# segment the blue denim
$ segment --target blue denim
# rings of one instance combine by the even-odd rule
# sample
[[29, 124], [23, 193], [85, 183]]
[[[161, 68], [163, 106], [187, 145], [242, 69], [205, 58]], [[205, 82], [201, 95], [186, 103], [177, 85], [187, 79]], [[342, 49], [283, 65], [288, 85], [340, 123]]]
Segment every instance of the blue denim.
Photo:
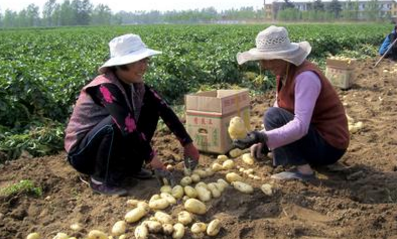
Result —
[[[325, 141], [313, 125], [310, 125], [308, 132], [305, 136], [298, 140], [289, 144], [273, 149], [273, 162], [274, 166], [281, 165], [295, 165], [295, 166], [307, 164], [314, 166], [333, 164], [341, 158], [346, 151], [345, 149], [339, 149], [332, 146]], [[282, 127], [289, 122], [293, 120], [294, 115], [288, 111], [284, 109], [276, 107], [271, 107], [265, 112], [263, 121], [266, 131]]]

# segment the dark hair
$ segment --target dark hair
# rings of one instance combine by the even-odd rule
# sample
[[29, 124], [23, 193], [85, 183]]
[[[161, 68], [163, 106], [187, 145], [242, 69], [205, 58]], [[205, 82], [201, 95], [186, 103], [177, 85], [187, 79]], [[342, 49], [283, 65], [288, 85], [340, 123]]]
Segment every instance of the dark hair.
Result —
[[124, 71], [128, 71], [129, 69], [128, 65], [119, 65], [117, 66], [113, 66], [109, 67], [109, 70], [113, 72], [116, 72], [117, 69]]

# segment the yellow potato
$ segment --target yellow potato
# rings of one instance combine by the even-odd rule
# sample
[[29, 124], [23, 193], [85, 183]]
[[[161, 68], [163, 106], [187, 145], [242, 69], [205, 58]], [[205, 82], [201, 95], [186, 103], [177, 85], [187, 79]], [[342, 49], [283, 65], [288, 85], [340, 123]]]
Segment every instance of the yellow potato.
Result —
[[262, 186], [261, 184], [261, 189], [265, 195], [270, 196], [273, 194], [273, 190], [272, 185], [268, 184], [263, 184]]
[[198, 223], [194, 223], [191, 228], [191, 232], [194, 234], [196, 234], [200, 233], [205, 232], [207, 228], [207, 224], [206, 224], [202, 222], [196, 222]]
[[136, 227], [134, 233], [136, 239], [147, 239], [148, 237], [148, 230], [146, 226], [144, 225], [140, 225]]
[[125, 221], [119, 221], [115, 223], [112, 228], [111, 231], [113, 235], [118, 236], [123, 234], [127, 231], [126, 230], [127, 225]]
[[222, 165], [222, 167], [224, 170], [228, 170], [232, 169], [235, 165], [233, 160], [229, 159], [225, 161], [224, 161]]
[[173, 188], [169, 185], [165, 185], [161, 187], [160, 190], [161, 192], [170, 193], [171, 193], [172, 189]]
[[244, 183], [240, 181], [236, 181], [231, 183], [235, 189], [236, 189], [241, 192], [246, 193], [252, 193], [253, 191], [253, 187], [250, 185], [246, 183]]
[[181, 185], [177, 185], [173, 187], [171, 194], [174, 198], [178, 200], [179, 199], [181, 199], [184, 195], [184, 191], [182, 186]]
[[206, 210], [206, 205], [202, 202], [196, 199], [192, 198], [188, 199], [184, 204], [185, 209], [188, 211], [188, 212], [196, 214], [201, 214], [199, 215], [205, 214], [207, 209]]
[[180, 239], [184, 236], [185, 232], [185, 230], [184, 225], [180, 223], [176, 223], [173, 227], [174, 230], [172, 236], [173, 239]]
[[129, 223], [133, 223], [138, 221], [147, 214], [147, 210], [146, 210], [142, 207], [137, 207], [137, 208], [130, 210], [125, 216], [125, 221]]
[[127, 239], [127, 237], [124, 233], [123, 235], [120, 235], [118, 239]]
[[161, 198], [166, 199], [170, 205], [176, 204], [176, 199], [169, 193], [162, 193], [160, 194]]
[[163, 229], [163, 233], [166, 235], [170, 235], [173, 234], [174, 229], [172, 224], [164, 224], [162, 225]]
[[28, 234], [26, 238], [27, 239], [40, 239], [41, 238], [39, 233], [35, 232]]
[[157, 221], [163, 224], [172, 224], [173, 220], [171, 216], [170, 215], [166, 213], [161, 211], [157, 211], [154, 216]]
[[71, 230], [76, 231], [80, 231], [82, 228], [80, 224], [79, 223], [75, 223], [71, 225], [70, 228]]
[[197, 174], [194, 173], [190, 176], [192, 180], [192, 182], [196, 183], [200, 181], [201, 179], [201, 177]]
[[87, 239], [107, 239], [107, 235], [103, 232], [98, 230], [91, 230], [88, 234]]
[[236, 148], [231, 150], [230, 149], [229, 155], [233, 158], [239, 157], [239, 156], [243, 154], [243, 150]]
[[145, 221], [141, 224], [146, 226], [149, 232], [154, 233], [159, 233], [162, 229], [162, 224], [160, 222], [156, 221], [148, 220], [149, 221]]
[[206, 168], [205, 171], [208, 177], [213, 176], [215, 172], [210, 168]]
[[213, 163], [211, 167], [211, 169], [215, 172], [223, 170], [223, 166], [221, 164], [217, 163]]
[[222, 193], [226, 187], [227, 188], [229, 185], [226, 181], [222, 179], [219, 179], [217, 180], [218, 190], [219, 188]]
[[190, 198], [196, 198], [198, 196], [197, 192], [193, 187], [188, 185], [189, 186], [185, 186], [184, 189], [185, 194]]
[[226, 180], [230, 183], [234, 182], [235, 181], [240, 181], [244, 179], [241, 176], [234, 172], [232, 172], [227, 174], [226, 175]]
[[167, 208], [170, 204], [168, 200], [164, 198], [159, 198], [161, 199], [154, 200], [150, 200], [149, 205], [150, 208], [154, 210], [161, 210]]
[[206, 230], [207, 234], [207, 235], [211, 236], [215, 236], [219, 233], [221, 226], [220, 220], [219, 219], [215, 219], [211, 221], [208, 225]]
[[245, 138], [247, 134], [247, 130], [245, 126], [245, 124], [242, 118], [237, 116], [231, 119], [229, 124], [228, 131], [230, 138], [234, 140], [235, 139], [241, 139]]
[[215, 185], [218, 185], [215, 183], [211, 183], [207, 185], [209, 191], [210, 191], [213, 198], [219, 198], [221, 195], [221, 191], [217, 188], [219, 187]]
[[57, 233], [55, 237], [52, 238], [54, 239], [67, 239], [70, 237], [65, 233], [60, 232], [58, 233]]
[[254, 164], [254, 160], [251, 156], [250, 153], [246, 153], [241, 156], [243, 157], [241, 157], [243, 162], [249, 165], [253, 165]]
[[206, 178], [207, 176], [207, 174], [205, 170], [199, 169], [195, 169], [193, 172], [193, 174], [196, 174], [200, 176], [200, 178]]
[[195, 189], [197, 193], [199, 199], [204, 202], [211, 200], [211, 193], [208, 189], [206, 185], [201, 184], [199, 184], [203, 182], [201, 182], [195, 186]]
[[226, 155], [218, 155], [217, 157], [217, 161], [218, 159], [221, 163], [222, 162], [229, 159]]
[[193, 221], [192, 217], [190, 213], [186, 211], [182, 211], [178, 213], [178, 222], [182, 223], [183, 225], [187, 225], [191, 223]]
[[180, 182], [180, 183], [182, 186], [186, 186], [191, 184], [193, 180], [192, 179], [190, 176], [186, 176], [182, 178]]

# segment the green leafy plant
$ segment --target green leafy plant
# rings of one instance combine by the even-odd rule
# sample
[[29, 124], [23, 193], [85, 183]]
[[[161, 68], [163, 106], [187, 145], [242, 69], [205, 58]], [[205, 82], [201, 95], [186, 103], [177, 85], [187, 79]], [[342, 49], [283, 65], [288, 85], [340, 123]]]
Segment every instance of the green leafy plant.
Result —
[[20, 182], [10, 185], [0, 189], [0, 196], [8, 196], [16, 194], [25, 193], [30, 193], [34, 195], [35, 196], [41, 197], [42, 195], [42, 190], [40, 187], [36, 187], [32, 181], [30, 180], [21, 180]]

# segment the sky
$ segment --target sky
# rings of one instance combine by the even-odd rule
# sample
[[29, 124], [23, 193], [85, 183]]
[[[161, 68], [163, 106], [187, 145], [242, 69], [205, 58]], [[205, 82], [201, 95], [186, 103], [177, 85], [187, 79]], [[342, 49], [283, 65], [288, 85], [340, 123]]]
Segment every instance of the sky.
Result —
[[[227, 9], [245, 7], [254, 7], [254, 9], [261, 9], [263, 6], [264, 0], [89, 0], [95, 6], [101, 3], [110, 7], [113, 12], [117, 12], [122, 10], [130, 12], [145, 10], [145, 11], [156, 10], [162, 11], [177, 10], [200, 9], [209, 7], [213, 7], [219, 11]], [[0, 0], [0, 11], [3, 12], [7, 9], [19, 12], [30, 4], [33, 3], [42, 10], [44, 5], [47, 0]], [[61, 3], [65, 0], [57, 0], [57, 3]]]

